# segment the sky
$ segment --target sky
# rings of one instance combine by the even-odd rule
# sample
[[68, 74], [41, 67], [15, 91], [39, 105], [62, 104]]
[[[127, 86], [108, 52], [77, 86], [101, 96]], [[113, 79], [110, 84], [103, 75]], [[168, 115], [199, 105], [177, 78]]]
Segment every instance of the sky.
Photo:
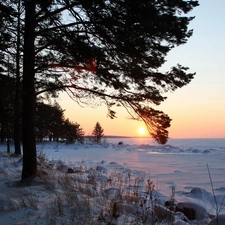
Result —
[[[175, 48], [170, 52], [166, 58], [167, 62], [162, 66], [167, 70], [178, 63], [182, 65], [190, 68], [189, 72], [196, 72], [195, 78], [186, 86], [171, 93], [166, 94], [167, 98], [159, 107], [151, 106], [156, 109], [160, 109], [165, 113], [169, 115], [172, 120], [170, 129], [168, 129], [170, 138], [225, 138], [225, 27], [225, 0], [199, 0], [200, 6], [194, 9], [189, 15], [194, 15], [195, 19], [189, 24], [189, 29], [194, 29], [193, 35], [186, 44]], [[130, 120], [128, 114], [125, 109], [121, 109], [117, 110], [117, 118], [112, 120], [107, 115], [107, 110], [105, 106], [93, 108], [88, 107], [82, 108], [73, 101], [65, 94], [61, 94], [58, 100], [62, 108], [65, 109], [65, 117], [70, 119], [71, 121], [79, 123], [84, 130], [86, 135], [90, 135], [97, 121], [101, 124], [105, 135], [111, 135], [134, 136], [141, 135], [138, 131], [141, 127], [145, 127], [144, 122]], [[148, 135], [146, 132], [144, 135]]]

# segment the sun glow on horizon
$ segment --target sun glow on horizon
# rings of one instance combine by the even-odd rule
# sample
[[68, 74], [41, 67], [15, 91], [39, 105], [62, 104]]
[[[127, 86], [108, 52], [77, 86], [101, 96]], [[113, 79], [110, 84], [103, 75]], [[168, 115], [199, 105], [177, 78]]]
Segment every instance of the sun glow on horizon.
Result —
[[147, 132], [146, 128], [142, 127], [141, 126], [138, 130], [138, 134], [141, 136], [144, 136]]

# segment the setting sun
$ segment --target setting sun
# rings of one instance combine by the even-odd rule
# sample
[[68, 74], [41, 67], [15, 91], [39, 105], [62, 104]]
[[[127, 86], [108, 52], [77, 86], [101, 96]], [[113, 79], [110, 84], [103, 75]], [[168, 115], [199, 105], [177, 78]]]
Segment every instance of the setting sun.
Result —
[[138, 129], [138, 134], [141, 135], [145, 135], [146, 133], [146, 128], [142, 127]]

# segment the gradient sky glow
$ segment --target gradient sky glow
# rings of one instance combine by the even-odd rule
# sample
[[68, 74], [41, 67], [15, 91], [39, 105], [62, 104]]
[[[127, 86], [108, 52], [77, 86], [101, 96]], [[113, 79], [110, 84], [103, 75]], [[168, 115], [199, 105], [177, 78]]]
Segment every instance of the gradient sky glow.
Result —
[[[177, 90], [173, 93], [167, 93], [167, 100], [157, 108], [152, 105], [153, 108], [162, 110], [172, 118], [171, 126], [169, 129], [169, 137], [174, 138], [225, 138], [225, 12], [225, 0], [199, 0], [200, 6], [193, 10], [190, 15], [196, 16], [189, 26], [190, 29], [194, 29], [194, 34], [189, 40], [187, 44], [177, 47], [170, 52], [167, 57], [167, 61], [163, 67], [166, 71], [172, 66], [178, 63], [184, 66], [188, 66], [191, 72], [196, 72], [195, 78], [186, 86]], [[117, 107], [117, 119], [110, 120], [107, 116], [107, 110], [105, 106], [93, 108], [87, 107], [83, 108], [79, 106], [65, 94], [61, 94], [58, 100], [62, 108], [65, 109], [65, 116], [74, 122], [79, 123], [84, 130], [86, 135], [91, 134], [96, 122], [99, 121], [104, 130], [105, 135], [115, 135], [134, 136], [138, 135], [138, 129], [144, 126], [143, 122], [134, 121], [130, 120], [126, 110]]]

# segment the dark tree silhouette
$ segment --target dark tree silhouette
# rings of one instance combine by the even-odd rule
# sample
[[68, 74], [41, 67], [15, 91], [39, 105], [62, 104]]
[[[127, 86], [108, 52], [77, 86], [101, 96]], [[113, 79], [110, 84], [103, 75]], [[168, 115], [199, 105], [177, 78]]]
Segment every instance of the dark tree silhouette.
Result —
[[104, 131], [101, 126], [99, 122], [97, 122], [92, 133], [93, 137], [93, 141], [96, 143], [100, 143], [102, 138], [104, 135], [103, 131], [104, 133]]
[[13, 132], [14, 130], [14, 135], [15, 154], [21, 154], [20, 145], [21, 138], [20, 134], [21, 134], [20, 126], [21, 122], [20, 117], [21, 109], [20, 111], [21, 102], [21, 98], [19, 97], [21, 88], [20, 75], [20, 62], [21, 50], [20, 39], [21, 37], [20, 32], [20, 28], [21, 24], [20, 22], [21, 10], [20, 1], [10, 1], [6, 0], [0, 4], [0, 37], [1, 46], [0, 49], [0, 70], [2, 74], [8, 76], [16, 78], [16, 87], [14, 84], [14, 105], [13, 109], [16, 109], [12, 113], [14, 120], [12, 124], [14, 125]]
[[[159, 144], [166, 144], [168, 137], [168, 133], [167, 129], [170, 125], [171, 119], [161, 111], [153, 109], [150, 105], [158, 105], [167, 98], [163, 94], [168, 91], [172, 91], [189, 83], [194, 76], [194, 73], [187, 73], [188, 68], [180, 65], [175, 66], [165, 73], [160, 72], [159, 69], [165, 61], [165, 57], [170, 50], [176, 46], [186, 43], [188, 39], [192, 34], [192, 30], [188, 30], [187, 26], [193, 17], [178, 16], [187, 13], [199, 4], [197, 1], [181, 1], [171, 2], [169, 1], [159, 2], [143, 0], [138, 2], [124, 1], [117, 1], [112, 4], [107, 1], [100, 3], [96, 1], [83, 2], [65, 1], [65, 6], [71, 14], [70, 20], [75, 22], [53, 26], [47, 31], [54, 35], [55, 39], [50, 38], [51, 42], [48, 44], [62, 57], [50, 59], [54, 60], [52, 64], [54, 72], [62, 75], [58, 77], [56, 89], [62, 88], [68, 92], [72, 98], [79, 102], [83, 103], [86, 99], [88, 104], [92, 103], [88, 99], [99, 99], [100, 103], [105, 103], [108, 108], [108, 115], [111, 119], [116, 117], [115, 106], [124, 106], [133, 119], [138, 120], [143, 120], [146, 124], [150, 134]], [[77, 11], [78, 7], [82, 12], [80, 15]]]
[[1, 15], [6, 16], [5, 20], [1, 22], [0, 29], [3, 28], [3, 32], [0, 32], [4, 38], [8, 36], [8, 40], [2, 41], [1, 39], [1, 45], [3, 45], [3, 56], [0, 61], [0, 67], [3, 68], [2, 74], [9, 76], [15, 79], [16, 82], [14, 100], [14, 109], [15, 109], [13, 113], [14, 119], [13, 123], [14, 127], [14, 138], [15, 154], [21, 154], [20, 141], [21, 143], [21, 88], [21, 84], [22, 50], [23, 46], [22, 39], [23, 34], [22, 33], [23, 20], [21, 19], [23, 12], [21, 2], [21, 0], [8, 0], [0, 2], [0, 11]]
[[[74, 0], [40, 1], [32, 1], [24, 0], [25, 12], [23, 78], [23, 164], [22, 179], [36, 175], [37, 168], [34, 123], [34, 118], [36, 94], [49, 90], [66, 90], [75, 100], [83, 102], [85, 99], [89, 105], [89, 99], [97, 99], [108, 107], [108, 115], [112, 118], [116, 118], [116, 113], [113, 107], [124, 106], [133, 119], [142, 120], [146, 123], [150, 134], [158, 142], [162, 144], [166, 143], [171, 119], [161, 111], [153, 109], [150, 105], [158, 105], [166, 99], [165, 92], [172, 91], [189, 83], [194, 78], [194, 73], [188, 73], [188, 68], [181, 65], [174, 66], [166, 73], [160, 72], [159, 68], [164, 64], [167, 53], [174, 47], [185, 43], [192, 34], [192, 30], [188, 30], [188, 25], [193, 18], [185, 15], [198, 5], [198, 1], [186, 1], [182, 0], [166, 1], [141, 0], [137, 1], [124, 0], [116, 1], [102, 1], [92, 0], [88, 1]], [[50, 85], [35, 90], [35, 83], [36, 79], [44, 76], [49, 78]], [[38, 65], [39, 55], [46, 56], [46, 61]], [[63, 19], [66, 14], [68, 20]]]
[[35, 137], [35, 105], [36, 101], [35, 88], [35, 72], [34, 68], [35, 60], [35, 35], [36, 15], [36, 11], [35, 9], [36, 5], [36, 1], [30, 1], [24, 0], [25, 12], [25, 22], [24, 39], [23, 76], [23, 114], [22, 118], [23, 128], [23, 160], [22, 179], [28, 178], [36, 176], [37, 170], [37, 159]]
[[15, 12], [13, 8], [10, 5], [8, 1], [4, 1], [0, 2], [0, 45], [0, 72], [3, 73], [9, 70], [10, 65], [8, 63], [8, 58], [4, 56], [7, 54], [7, 50], [9, 49], [11, 44], [10, 41], [12, 37], [11, 33], [10, 32], [7, 28], [11, 26], [13, 22], [13, 16], [15, 16]]
[[84, 139], [84, 132], [83, 130], [78, 123], [74, 123], [69, 121], [69, 119], [65, 119], [64, 116], [64, 111], [56, 101], [53, 105], [49, 104], [46, 104], [42, 102], [37, 102], [36, 106], [35, 125], [36, 135], [36, 139], [39, 141], [43, 141], [44, 138], [49, 137], [49, 141], [53, 141], [51, 140], [58, 141], [65, 140], [67, 144], [73, 143], [77, 141], [81, 143], [83, 143]]
[[21, 0], [17, 0], [19, 1], [16, 1], [17, 7], [17, 12], [16, 31], [16, 57], [15, 55], [16, 63], [16, 73], [15, 71], [16, 77], [16, 81], [15, 96], [14, 105], [15, 103], [14, 120], [14, 140], [15, 150], [15, 154], [21, 154], [21, 149], [20, 145], [21, 137], [21, 91], [21, 65], [21, 54], [22, 48], [21, 44], [22, 40], [22, 33], [21, 28], [22, 30], [22, 25], [21, 19], [22, 11]]
[[49, 141], [53, 140], [58, 141], [60, 137], [61, 135], [62, 137], [62, 132], [64, 120], [64, 111], [59, 105], [56, 101], [53, 105], [42, 103], [44, 102], [38, 102], [36, 105], [35, 125], [36, 135], [36, 139], [39, 141], [43, 141], [43, 138], [49, 137]]
[[14, 104], [15, 90], [15, 80], [9, 77], [4, 75], [0, 75], [0, 124], [0, 134], [1, 142], [5, 141], [6, 139], [7, 143], [7, 152], [10, 153], [10, 141], [13, 137], [13, 130], [14, 110]]
[[81, 143], [83, 143], [84, 139], [84, 132], [83, 130], [78, 123], [73, 123], [68, 120], [70, 119], [66, 119], [62, 127], [63, 131], [62, 134], [62, 138], [65, 139], [66, 143], [69, 144], [73, 143], [77, 141]]

